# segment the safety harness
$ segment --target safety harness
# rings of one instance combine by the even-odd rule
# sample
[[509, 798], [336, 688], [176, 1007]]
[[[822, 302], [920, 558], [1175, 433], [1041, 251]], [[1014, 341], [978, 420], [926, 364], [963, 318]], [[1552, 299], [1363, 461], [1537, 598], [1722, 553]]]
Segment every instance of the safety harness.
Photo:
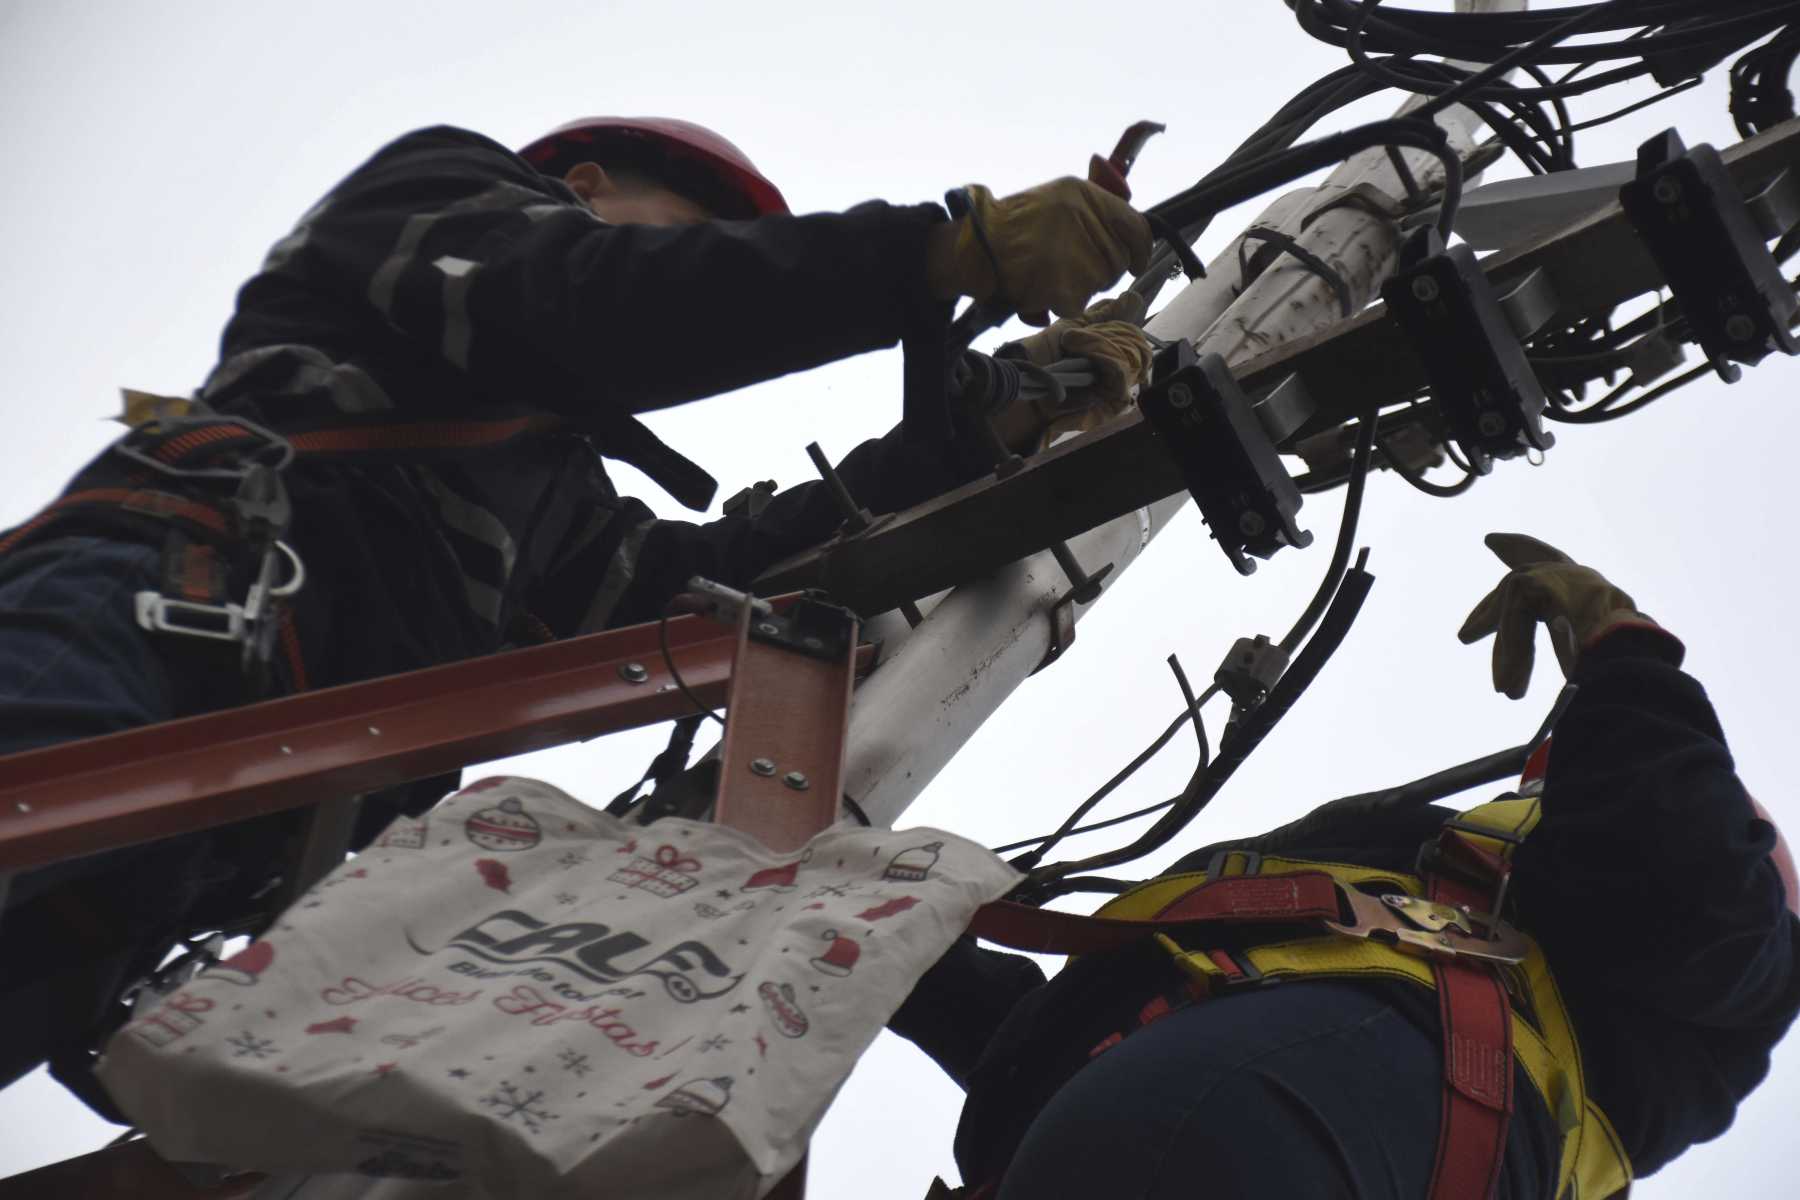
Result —
[[163, 541], [162, 589], [140, 591], [135, 598], [137, 624], [153, 633], [238, 645], [253, 693], [267, 694], [273, 670], [285, 675], [283, 691], [304, 691], [309, 682], [290, 600], [306, 582], [305, 565], [285, 539], [293, 515], [281, 474], [296, 459], [374, 462], [398, 462], [465, 456], [564, 428], [563, 417], [538, 413], [481, 420], [385, 423], [356, 421], [316, 429], [275, 432], [240, 416], [215, 412], [196, 402], [127, 391], [126, 415], [136, 426], [81, 472], [63, 495], [32, 518], [0, 536], [0, 554], [81, 528], [123, 530]]
[[[1493, 1196], [1504, 1157], [1515, 1060], [1541, 1096], [1563, 1135], [1557, 1197], [1593, 1200], [1622, 1193], [1631, 1181], [1629, 1160], [1607, 1118], [1588, 1097], [1573, 1026], [1543, 955], [1533, 940], [1501, 919], [1513, 852], [1539, 820], [1539, 798], [1523, 796], [1488, 803], [1452, 819], [1420, 853], [1417, 874], [1407, 875], [1351, 865], [1227, 851], [1214, 856], [1206, 871], [1159, 877], [1115, 897], [1090, 918], [1001, 901], [981, 909], [970, 932], [999, 944], [1045, 953], [1084, 954], [1152, 937], [1170, 953], [1188, 981], [1184, 994], [1154, 996], [1139, 1013], [1137, 1027], [1213, 995], [1293, 977], [1389, 979], [1436, 990], [1442, 1026], [1445, 1078], [1430, 1200], [1463, 1200]], [[1101, 1041], [1091, 1053], [1102, 1053], [1130, 1033], [1122, 1030]]]

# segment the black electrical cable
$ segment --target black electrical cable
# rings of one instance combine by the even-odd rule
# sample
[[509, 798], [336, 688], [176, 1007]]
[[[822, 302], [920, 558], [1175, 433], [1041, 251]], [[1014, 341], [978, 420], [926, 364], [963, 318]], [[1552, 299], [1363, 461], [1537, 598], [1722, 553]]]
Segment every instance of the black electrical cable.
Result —
[[1391, 451], [1384, 442], [1381, 447], [1384, 458], [1393, 471], [1412, 487], [1433, 497], [1448, 498], [1460, 495], [1469, 490], [1478, 478], [1478, 473], [1464, 466], [1464, 477], [1455, 484], [1443, 485], [1425, 479], [1422, 471], [1416, 471], [1408, 467], [1399, 456]]
[[682, 678], [674, 662], [668, 639], [668, 623], [670, 615], [666, 610], [658, 621], [658, 638], [662, 659], [670, 674], [671, 678], [683, 696], [687, 698], [697, 711], [722, 726], [724, 721], [717, 712], [706, 706], [691, 690]]
[[1306, 142], [1208, 179], [1156, 205], [1151, 211], [1184, 230], [1193, 221], [1254, 197], [1311, 172], [1335, 164], [1363, 150], [1395, 144], [1432, 153], [1443, 165], [1445, 175], [1444, 194], [1439, 210], [1438, 227], [1448, 235], [1460, 202], [1463, 172], [1460, 158], [1450, 149], [1445, 131], [1434, 123], [1398, 118], [1373, 122]]
[[1628, 390], [1638, 385], [1628, 381], [1606, 397], [1585, 409], [1559, 411], [1547, 409], [1543, 415], [1558, 422], [1573, 424], [1596, 424], [1618, 419], [1636, 412], [1665, 395], [1712, 372], [1712, 363], [1705, 363], [1665, 382], [1624, 403], [1618, 403]]
[[1026, 839], [993, 848], [993, 853], [1002, 854], [1035, 845], [1036, 849], [1016, 858], [1011, 864], [1022, 871], [1033, 867], [1091, 811], [1167, 745], [1185, 724], [1192, 722], [1197, 732], [1200, 748], [1200, 770], [1211, 760], [1200, 713], [1200, 707], [1220, 690], [1215, 683], [1196, 699], [1175, 655], [1170, 655], [1169, 663], [1188, 705], [1149, 746], [1074, 809], [1059, 828], [1050, 834]]
[[1332, 557], [1322, 580], [1308, 604], [1279, 644], [1283, 652], [1291, 656], [1301, 641], [1307, 637], [1340, 588], [1355, 538], [1379, 421], [1378, 414], [1368, 413], [1359, 421], [1357, 441], [1354, 448], [1344, 508]]
[[1591, 27], [1591, 35], [1633, 30], [1623, 38], [1540, 47], [1533, 55], [1535, 62], [1587, 64], [1633, 58], [1662, 58], [1673, 53], [1715, 50], [1727, 39], [1746, 44], [1791, 20], [1791, 0], [1738, 0], [1727, 7], [1710, 0], [1638, 0], [1621, 6], [1613, 3], [1506, 12], [1464, 13], [1424, 9], [1390, 9], [1342, 0], [1288, 0], [1302, 28], [1317, 39], [1343, 48], [1351, 25], [1359, 25], [1361, 42], [1370, 51], [1398, 54], [1437, 54], [1469, 61], [1490, 61], [1573, 19], [1605, 10]]
[[1570, 127], [1570, 132], [1588, 130], [1605, 124], [1663, 101], [1695, 87], [1704, 82], [1704, 77], [1696, 75], [1642, 99], [1612, 111], [1602, 116], [1581, 122]]
[[1249, 713], [1226, 734], [1212, 763], [1196, 771], [1184, 791], [1168, 806], [1167, 813], [1129, 845], [1083, 859], [1034, 870], [1022, 891], [1042, 901], [1070, 890], [1068, 877], [1138, 858], [1161, 847], [1200, 813], [1246, 758], [1300, 697], [1342, 642], [1368, 594], [1374, 578], [1365, 571], [1368, 550], [1363, 549], [1354, 568], [1347, 573], [1319, 627], [1261, 705]]

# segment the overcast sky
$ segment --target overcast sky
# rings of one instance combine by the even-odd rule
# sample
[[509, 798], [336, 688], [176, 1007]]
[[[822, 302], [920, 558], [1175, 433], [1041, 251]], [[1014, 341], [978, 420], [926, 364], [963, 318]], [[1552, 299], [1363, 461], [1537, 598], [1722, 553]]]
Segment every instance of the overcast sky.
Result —
[[[1278, 0], [1225, 4], [911, 3], [890, 16], [848, 5], [368, 3], [0, 2], [0, 367], [7, 435], [0, 439], [0, 525], [27, 518], [112, 436], [119, 386], [184, 393], [205, 377], [235, 290], [274, 240], [337, 179], [392, 136], [427, 123], [460, 123], [515, 146], [577, 114], [658, 112], [710, 123], [743, 145], [801, 211], [840, 208], [869, 197], [918, 202], [968, 180], [1006, 191], [1074, 171], [1139, 117], [1168, 122], [1132, 177], [1140, 198], [1157, 199], [1192, 181], [1302, 85], [1341, 64], [1340, 52], [1307, 39]], [[1462, 616], [1502, 573], [1479, 541], [1491, 529], [1531, 531], [1601, 569], [1688, 643], [1690, 668], [1711, 690], [1748, 786], [1800, 836], [1790, 759], [1800, 647], [1792, 626], [1791, 475], [1800, 433], [1800, 364], [1775, 359], [1730, 388], [1709, 379], [1615, 425], [1567, 428], [1541, 468], [1508, 461], [1462, 499], [1436, 502], [1384, 474], [1371, 481], [1361, 530], [1378, 584], [1344, 650], [1197, 825], [1144, 871], [1206, 841], [1268, 828], [1329, 797], [1401, 780], [1525, 740], [1561, 683], [1547, 650], [1529, 698], [1514, 704], [1490, 690], [1486, 652], [1454, 641]], [[1239, 579], [1191, 512], [1180, 518], [1083, 623], [1075, 651], [1024, 687], [906, 816], [994, 844], [1045, 830], [1141, 747], [1180, 705], [1161, 660], [1176, 650], [1196, 678], [1208, 675], [1236, 636], [1283, 631], [1310, 594], [1329, 554], [1340, 499], [1310, 500], [1301, 517], [1319, 540]], [[658, 431], [720, 477], [722, 497], [755, 478], [798, 483], [812, 474], [801, 448], [815, 438], [837, 455], [899, 416], [899, 356], [881, 353], [657, 416]], [[858, 1070], [814, 1142], [813, 1193], [916, 1200], [949, 1160], [959, 1094], [911, 1047], [885, 1036]], [[1728, 1136], [1692, 1152], [1635, 1195], [1774, 1194], [1791, 1189], [1791, 1114], [1800, 1099], [1800, 1051], [1790, 1042]], [[39, 1077], [0, 1095], [0, 1175], [97, 1147], [115, 1133]], [[1673, 122], [1690, 141], [1732, 142], [1721, 72], [1703, 88], [1577, 142], [1584, 163], [1628, 158], [1637, 141]], [[638, 775], [663, 733], [647, 730], [535, 758], [526, 768], [598, 803]], [[1115, 800], [1118, 812], [1174, 793], [1193, 766], [1179, 741]], [[1201, 249], [1215, 250], [1250, 214], [1219, 219]]]

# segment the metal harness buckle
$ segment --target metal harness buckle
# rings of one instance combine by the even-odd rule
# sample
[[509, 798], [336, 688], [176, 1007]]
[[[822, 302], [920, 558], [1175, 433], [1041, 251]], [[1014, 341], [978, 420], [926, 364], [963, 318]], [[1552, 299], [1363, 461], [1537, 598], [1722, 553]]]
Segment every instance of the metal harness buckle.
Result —
[[[210, 604], [169, 598], [153, 590], [138, 591], [135, 597], [137, 623], [147, 631], [243, 644], [245, 667], [270, 659], [277, 624], [270, 619], [276, 602], [297, 593], [305, 582], [305, 569], [300, 557], [284, 541], [276, 540], [266, 547], [261, 560], [256, 581], [250, 586], [244, 603]], [[275, 574], [280, 552], [291, 566], [291, 575], [286, 581], [276, 585]]]
[[[1337, 891], [1354, 917], [1350, 922], [1323, 922], [1329, 929], [1346, 936], [1375, 941], [1412, 954], [1441, 959], [1467, 959], [1515, 965], [1525, 960], [1531, 947], [1525, 936], [1499, 918], [1420, 898], [1400, 895], [1377, 897], [1340, 885]], [[1486, 936], [1476, 930], [1476, 922], [1489, 926]]]

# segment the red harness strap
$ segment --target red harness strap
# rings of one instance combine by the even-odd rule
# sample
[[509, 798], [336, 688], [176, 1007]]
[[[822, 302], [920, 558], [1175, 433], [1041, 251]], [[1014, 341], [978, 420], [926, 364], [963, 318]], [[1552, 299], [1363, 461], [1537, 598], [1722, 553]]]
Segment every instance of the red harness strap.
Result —
[[[1442, 1030], [1444, 1074], [1440, 1127], [1428, 1200], [1486, 1200], [1495, 1194], [1504, 1158], [1512, 1106], [1513, 1064], [1511, 1005], [1506, 989], [1494, 968], [1461, 959], [1433, 963]], [[1480, 912], [1494, 900], [1473, 886], [1440, 873], [1428, 875], [1431, 899]], [[1451, 832], [1444, 841], [1457, 840], [1459, 850], [1480, 854]], [[1507, 867], [1489, 859], [1500, 872]]]
[[1322, 871], [1276, 876], [1237, 876], [1213, 880], [1183, 893], [1150, 920], [1126, 920], [1067, 913], [1004, 901], [993, 902], [979, 909], [968, 930], [980, 938], [1017, 949], [1053, 954], [1084, 954], [1141, 941], [1154, 931], [1175, 932], [1184, 926], [1209, 923], [1296, 922], [1339, 919], [1340, 913], [1335, 881]]

